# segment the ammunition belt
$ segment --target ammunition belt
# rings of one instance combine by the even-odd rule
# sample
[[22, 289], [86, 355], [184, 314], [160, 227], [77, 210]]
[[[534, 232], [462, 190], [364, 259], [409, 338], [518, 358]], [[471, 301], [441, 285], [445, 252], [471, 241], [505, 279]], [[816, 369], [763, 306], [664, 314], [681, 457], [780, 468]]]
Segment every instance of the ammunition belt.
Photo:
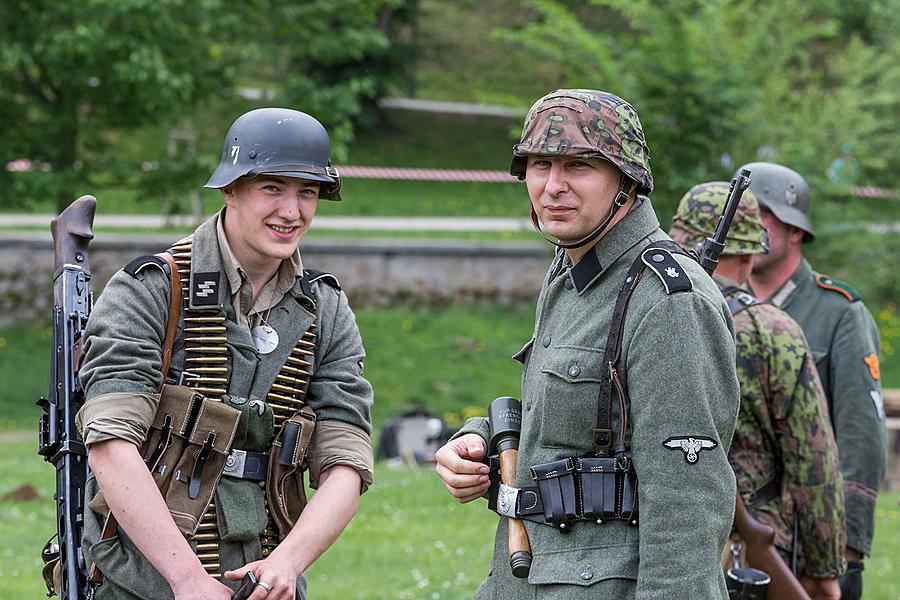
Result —
[[[266, 401], [273, 409], [276, 437], [280, 434], [281, 426], [305, 405], [305, 397], [310, 382], [317, 339], [316, 324], [312, 323], [294, 347], [275, 379], [266, 397]], [[260, 538], [263, 558], [267, 557], [277, 546], [280, 540], [277, 527], [269, 512], [267, 499], [267, 524]], [[260, 482], [261, 487], [265, 490], [265, 482]]]
[[[192, 246], [192, 235], [172, 245], [169, 251], [176, 262], [181, 280], [182, 311], [184, 326], [185, 359], [183, 374], [183, 384], [196, 390], [208, 398], [221, 401], [227, 391], [229, 379], [228, 356], [225, 333], [225, 316], [221, 308], [199, 309], [189, 307]], [[197, 543], [197, 555], [206, 570], [211, 576], [220, 579], [220, 564], [219, 539], [216, 507], [214, 499], [201, 518], [197, 533], [191, 539]]]
[[530, 469], [537, 486], [517, 488], [504, 485], [500, 478], [500, 464], [498, 456], [490, 456], [490, 487], [488, 493], [489, 508], [501, 515], [527, 520], [555, 527], [562, 533], [568, 533], [575, 522], [593, 522], [600, 524], [615, 520], [625, 521], [630, 525], [638, 525], [637, 480], [631, 459], [627, 456], [605, 457], [567, 458], [534, 466]]
[[[189, 307], [192, 236], [178, 242], [169, 249], [174, 258], [181, 276], [185, 346], [185, 361], [183, 375], [183, 383], [210, 398], [221, 400], [228, 388], [229, 377], [225, 331], [225, 317], [220, 308], [194, 309]], [[305, 405], [304, 399], [310, 382], [316, 344], [316, 324], [312, 323], [294, 347], [275, 379], [265, 400], [272, 407], [276, 434], [284, 423]], [[192, 539], [197, 542], [197, 554], [206, 571], [215, 578], [220, 578], [219, 541], [215, 502], [212, 502], [202, 517], [197, 533]], [[249, 479], [257, 480], [266, 498], [267, 524], [260, 537], [263, 558], [267, 557], [277, 546], [280, 541], [277, 528], [269, 512], [265, 489], [265, 468], [257, 465], [256, 470]], [[236, 470], [241, 450], [233, 459], [232, 469]], [[226, 474], [234, 477], [226, 463]], [[267, 455], [258, 455], [264, 458], [267, 466]]]

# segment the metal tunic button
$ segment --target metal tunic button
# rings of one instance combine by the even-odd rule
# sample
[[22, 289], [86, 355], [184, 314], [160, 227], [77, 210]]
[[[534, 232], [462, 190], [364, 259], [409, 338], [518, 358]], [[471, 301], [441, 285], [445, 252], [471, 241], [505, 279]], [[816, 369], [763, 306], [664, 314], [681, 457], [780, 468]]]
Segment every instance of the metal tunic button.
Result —
[[566, 279], [564, 285], [565, 289], [570, 290], [574, 288], [574, 284], [571, 279]]
[[578, 365], [574, 365], [570, 367], [568, 372], [571, 377], [576, 377], [580, 374], [581, 370], [579, 366]]
[[659, 263], [664, 261], [665, 259], [663, 255], [658, 253], [659, 254], [654, 254], [651, 258], [653, 261]]
[[542, 339], [542, 343], [543, 347], [548, 348], [551, 342], [551, 336], [549, 335], [545, 335]]
[[584, 580], [589, 580], [593, 577], [594, 573], [591, 569], [585, 569], [581, 574], [581, 578]]

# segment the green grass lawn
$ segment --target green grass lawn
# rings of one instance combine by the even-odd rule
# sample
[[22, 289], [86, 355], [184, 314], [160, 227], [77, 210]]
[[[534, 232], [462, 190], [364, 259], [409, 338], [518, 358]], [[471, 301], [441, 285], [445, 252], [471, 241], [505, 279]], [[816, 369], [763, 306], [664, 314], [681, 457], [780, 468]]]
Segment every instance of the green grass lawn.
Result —
[[[497, 517], [488, 511], [481, 501], [463, 507], [451, 499], [431, 469], [390, 466], [380, 462], [376, 467], [376, 484], [363, 497], [360, 511], [339, 540], [308, 572], [310, 595], [316, 600], [459, 599], [470, 598], [487, 570]], [[53, 469], [36, 455], [34, 439], [0, 442], [0, 539], [5, 540], [0, 551], [0, 598], [42, 598], [44, 591], [40, 575], [40, 550], [54, 528]], [[900, 492], [881, 494], [878, 504], [874, 555], [867, 560], [864, 574], [867, 599], [890, 600], [900, 597], [900, 584], [895, 574], [900, 566], [900, 513], [897, 506]], [[2, 498], [27, 483], [38, 491], [39, 499], [24, 501]]]

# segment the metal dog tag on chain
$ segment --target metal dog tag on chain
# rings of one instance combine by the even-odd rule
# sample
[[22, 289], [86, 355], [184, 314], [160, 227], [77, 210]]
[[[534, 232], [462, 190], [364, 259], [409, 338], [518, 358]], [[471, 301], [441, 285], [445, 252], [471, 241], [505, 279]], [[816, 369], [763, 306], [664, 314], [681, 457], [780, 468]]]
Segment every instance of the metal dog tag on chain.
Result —
[[257, 351], [261, 354], [269, 354], [277, 348], [279, 341], [278, 333], [270, 326], [266, 324], [262, 324], [255, 327], [251, 330], [251, 335]]

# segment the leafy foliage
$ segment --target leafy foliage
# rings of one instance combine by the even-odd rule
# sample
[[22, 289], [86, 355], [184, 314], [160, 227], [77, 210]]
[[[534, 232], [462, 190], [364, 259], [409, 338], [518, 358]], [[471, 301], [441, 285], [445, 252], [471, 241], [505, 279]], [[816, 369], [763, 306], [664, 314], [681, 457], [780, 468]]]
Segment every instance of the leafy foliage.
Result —
[[[848, 8], [839, 3], [792, 0], [775, 3], [748, 3], [735, 0], [678, 1], [632, 0], [593, 0], [590, 14], [555, 0], [531, 0], [526, 4], [539, 15], [523, 27], [500, 31], [500, 38], [550, 59], [562, 69], [564, 85], [612, 90], [632, 102], [639, 111], [650, 145], [662, 208], [668, 212], [684, 191], [701, 180], [729, 179], [737, 165], [759, 159], [785, 162], [808, 177], [814, 187], [844, 188], [855, 184], [895, 185], [900, 149], [900, 124], [895, 117], [900, 109], [900, 42], [885, 33], [885, 25], [897, 22], [898, 1], [888, 0]], [[855, 178], [837, 177], [830, 183], [826, 175], [832, 162], [839, 157], [854, 164]], [[884, 23], [874, 20], [883, 13]]]
[[[153, 123], [160, 133], [180, 126], [190, 117], [204, 113], [206, 100], [232, 96], [238, 74], [254, 77], [254, 67], [265, 76], [258, 83], [279, 82], [277, 97], [265, 99], [315, 113], [332, 129], [339, 147], [351, 139], [354, 122], [391, 80], [390, 73], [402, 72], [403, 43], [391, 43], [414, 12], [415, 0], [321, 0], [289, 4], [272, 0], [93, 0], [89, 2], [55, 2], [48, 0], [13, 0], [0, 4], [0, 118], [7, 130], [0, 142], [0, 205], [21, 206], [36, 198], [55, 197], [59, 209], [98, 179], [136, 182], [140, 162], [148, 162], [147, 186], [163, 195], [193, 187], [184, 184], [207, 164], [192, 158], [173, 160], [161, 146], [127, 161], [121, 154], [122, 136]], [[30, 160], [31, 172], [10, 173], [3, 166], [18, 158]], [[223, 132], [227, 122], [216, 125]]]
[[0, 198], [7, 203], [41, 195], [56, 196], [60, 207], [75, 196], [92, 170], [109, 167], [116, 155], [106, 149], [106, 134], [117, 127], [127, 131], [145, 123], [162, 122], [205, 97], [232, 89], [235, 66], [240, 63], [241, 49], [228, 41], [235, 39], [254, 8], [254, 2], [233, 3], [226, 0], [96, 0], [89, 2], [56, 2], [48, 0], [15, 0], [0, 4], [0, 102], [6, 133], [0, 142], [1, 163], [25, 157], [41, 170], [37, 177], [8, 175], [10, 186], [0, 185]]

